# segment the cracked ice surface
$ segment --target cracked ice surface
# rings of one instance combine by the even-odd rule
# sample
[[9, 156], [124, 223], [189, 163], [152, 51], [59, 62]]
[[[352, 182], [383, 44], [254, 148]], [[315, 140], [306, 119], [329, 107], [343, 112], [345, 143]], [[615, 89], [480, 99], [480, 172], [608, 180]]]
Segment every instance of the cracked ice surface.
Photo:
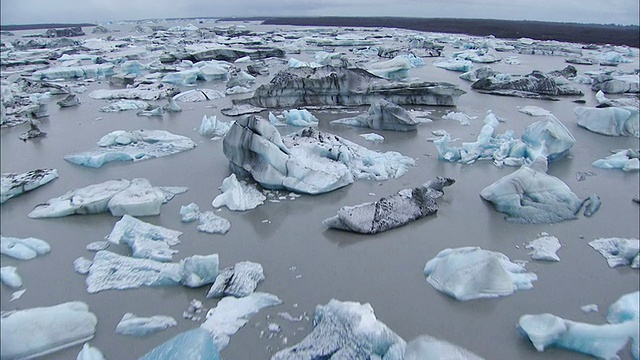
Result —
[[4, 203], [7, 200], [37, 188], [50, 182], [58, 177], [57, 169], [36, 169], [21, 174], [13, 173], [2, 173], [0, 180], [0, 204]]
[[206, 296], [208, 298], [213, 298], [225, 296], [245, 297], [254, 292], [259, 282], [265, 279], [262, 266], [260, 264], [248, 261], [244, 261], [238, 263], [233, 266], [223, 269], [219, 274]]
[[66, 155], [64, 159], [74, 164], [86, 166], [94, 168], [98, 168], [109, 162], [120, 161], [141, 161], [171, 155], [192, 149], [198, 145], [189, 138], [184, 136], [173, 134], [167, 131], [161, 130], [136, 130], [130, 131], [118, 130], [110, 133], [102, 137], [98, 142], [99, 149]]
[[119, 334], [137, 337], [143, 337], [166, 329], [177, 325], [176, 320], [169, 316], [159, 315], [148, 317], [139, 317], [131, 313], [126, 313], [117, 325], [115, 332]]
[[199, 222], [197, 229], [199, 231], [212, 234], [224, 234], [228, 232], [231, 226], [230, 221], [217, 215], [211, 211], [207, 211], [199, 214], [198, 218]]
[[588, 242], [590, 246], [604, 256], [610, 268], [614, 268], [620, 266], [629, 266], [636, 269], [640, 268], [640, 240], [636, 239], [614, 238], [601, 238]]
[[489, 298], [510, 295], [518, 290], [534, 288], [532, 282], [537, 280], [537, 275], [526, 272], [524, 266], [511, 262], [508, 257], [501, 253], [484, 250], [478, 247], [464, 247], [453, 249], [446, 249], [440, 252], [432, 259], [427, 262], [424, 269], [426, 280], [436, 289], [459, 300], [463, 301], [481, 298]]
[[561, 259], [557, 256], [556, 252], [560, 249], [561, 245], [556, 237], [549, 235], [545, 233], [541, 233], [539, 237], [531, 242], [524, 247], [533, 251], [529, 253], [534, 260], [559, 261]]
[[206, 316], [206, 320], [201, 326], [201, 328], [207, 330], [213, 339], [218, 349], [222, 350], [227, 346], [230, 339], [230, 336], [234, 334], [249, 321], [250, 316], [264, 308], [282, 304], [282, 301], [276, 296], [271, 294], [259, 292], [255, 292], [245, 297], [240, 298], [230, 297], [225, 297], [218, 302], [217, 306], [209, 311]]
[[394, 348], [400, 351], [406, 342], [383, 323], [377, 319], [370, 304], [362, 304], [355, 302], [344, 302], [333, 299], [325, 305], [318, 305], [315, 310], [313, 331], [298, 344], [280, 351], [272, 356], [271, 360], [342, 359], [366, 359], [393, 358]]
[[212, 338], [207, 331], [201, 328], [195, 328], [181, 333], [143, 355], [139, 360], [185, 360], [189, 359], [206, 360], [220, 360], [219, 351]]
[[126, 244], [131, 248], [133, 257], [150, 259], [163, 262], [171, 261], [173, 255], [179, 251], [169, 248], [180, 242], [178, 238], [182, 232], [147, 223], [125, 214], [114, 226], [111, 232], [107, 237], [107, 240], [116, 244]]
[[482, 358], [471, 352], [465, 349], [445, 341], [426, 335], [421, 335], [416, 338], [408, 342], [405, 348], [403, 360], [482, 360]]
[[224, 179], [220, 190], [223, 192], [215, 198], [212, 203], [213, 207], [218, 208], [224, 206], [234, 211], [243, 211], [253, 209], [265, 202], [266, 198], [254, 185], [247, 184], [243, 181], [238, 181], [235, 174], [231, 174], [230, 176]]
[[31, 237], [22, 239], [13, 237], [0, 236], [0, 253], [21, 260], [28, 260], [48, 253], [52, 249], [46, 241]]
[[20, 359], [40, 357], [89, 340], [94, 336], [98, 318], [90, 312], [87, 304], [79, 301], [74, 301], [48, 307], [39, 307], [16, 311], [0, 317], [0, 337], [2, 341], [1, 355], [2, 359]]

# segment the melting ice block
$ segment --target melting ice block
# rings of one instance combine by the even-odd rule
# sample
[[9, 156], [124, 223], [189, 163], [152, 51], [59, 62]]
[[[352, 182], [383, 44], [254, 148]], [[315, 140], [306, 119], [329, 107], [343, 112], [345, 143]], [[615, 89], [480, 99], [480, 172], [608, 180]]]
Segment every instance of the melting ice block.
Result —
[[169, 249], [180, 242], [178, 238], [182, 232], [150, 224], [125, 214], [114, 226], [111, 232], [107, 237], [107, 240], [116, 244], [123, 244], [127, 245], [131, 248], [133, 257], [140, 258], [146, 258], [163, 262], [171, 261], [173, 254], [177, 253], [177, 250]]
[[105, 358], [101, 351], [95, 347], [90, 346], [89, 343], [85, 343], [82, 348], [77, 357], [76, 356], [76, 360], [104, 360]]
[[216, 346], [221, 350], [225, 348], [228, 344], [230, 336], [234, 334], [249, 321], [249, 317], [264, 308], [281, 304], [282, 302], [277, 296], [266, 293], [256, 292], [242, 298], [226, 297], [220, 300], [215, 308], [211, 309], [206, 315], [207, 319], [200, 327], [206, 330], [213, 339]]
[[192, 330], [186, 331], [181, 333], [145, 354], [138, 360], [220, 360], [219, 351], [214, 341], [207, 331], [201, 328], [197, 328]]
[[13, 266], [4, 266], [0, 268], [0, 279], [3, 284], [12, 288], [18, 288], [22, 286], [22, 280], [20, 276], [17, 271], [17, 268]]
[[313, 331], [299, 343], [291, 347], [282, 350], [273, 355], [271, 360], [310, 359], [372, 359], [387, 358], [400, 359], [403, 358], [390, 356], [397, 351], [401, 351], [405, 345], [405, 341], [392, 331], [383, 323], [377, 319], [370, 304], [362, 304], [355, 302], [344, 302], [332, 299], [325, 305], [318, 305], [315, 310]]
[[380, 99], [373, 103], [366, 114], [362, 114], [352, 118], [348, 118], [331, 121], [331, 123], [341, 124], [366, 127], [376, 130], [413, 131], [417, 129], [418, 121], [408, 112], [403, 108], [398, 105], [383, 99]]
[[432, 259], [427, 262], [424, 269], [426, 280], [436, 289], [459, 300], [463, 301], [481, 298], [489, 298], [510, 295], [518, 290], [534, 288], [532, 282], [537, 280], [537, 276], [532, 273], [527, 273], [524, 266], [511, 262], [508, 257], [501, 253], [484, 250], [478, 247], [464, 247], [455, 249], [446, 249], [440, 252]]
[[561, 259], [557, 256], [556, 252], [560, 249], [561, 245], [556, 237], [549, 235], [545, 233], [541, 233], [539, 237], [531, 242], [524, 247], [533, 251], [529, 253], [534, 260], [559, 261]]
[[244, 297], [249, 295], [254, 292], [259, 282], [265, 279], [262, 266], [260, 264], [248, 261], [244, 261], [236, 264], [234, 266], [223, 269], [218, 276], [206, 296], [208, 298], [212, 298], [226, 296]]
[[243, 211], [253, 209], [262, 204], [263, 204], [266, 198], [256, 187], [245, 182], [238, 181], [235, 174], [231, 174], [230, 176], [224, 179], [220, 190], [223, 192], [215, 198], [212, 203], [213, 207], [217, 208], [224, 206], [234, 211]]
[[137, 337], [143, 337], [166, 329], [177, 325], [177, 322], [170, 316], [159, 315], [148, 317], [138, 317], [131, 313], [126, 313], [117, 325], [115, 332], [119, 334]]
[[614, 268], [620, 266], [630, 266], [637, 269], [640, 268], [640, 240], [636, 239], [614, 238], [601, 238], [588, 242], [590, 246], [604, 256], [610, 268]]
[[640, 162], [638, 150], [628, 149], [626, 150], [621, 150], [603, 159], [599, 159], [592, 163], [593, 166], [604, 169], [620, 169], [626, 172], [639, 171], [640, 169]]
[[224, 234], [228, 232], [231, 226], [230, 221], [217, 215], [211, 211], [206, 211], [198, 214], [199, 225], [196, 227], [199, 231], [212, 234]]
[[482, 358], [471, 352], [465, 349], [450, 343], [443, 340], [437, 339], [428, 335], [421, 335], [407, 343], [404, 352], [403, 360], [482, 360]]
[[170, 155], [196, 148], [197, 144], [187, 137], [170, 133], [164, 130], [135, 130], [131, 131], [117, 130], [104, 136], [98, 141], [99, 149], [71, 154], [64, 157], [64, 159], [74, 164], [86, 166], [94, 168], [98, 168], [109, 162], [120, 161], [138, 161], [151, 159]]
[[28, 260], [48, 253], [52, 249], [46, 241], [31, 237], [22, 239], [13, 237], [0, 236], [0, 253], [21, 260]]
[[519, 223], [554, 223], [574, 219], [584, 204], [586, 216], [590, 216], [597, 211], [600, 204], [599, 199], [594, 195], [586, 199], [579, 199], [562, 180], [547, 174], [547, 163], [545, 157], [539, 157], [530, 165], [524, 165], [514, 172], [498, 180], [481, 191], [480, 196], [493, 204], [496, 210], [506, 214], [506, 220]]
[[30, 191], [48, 183], [58, 177], [57, 169], [36, 169], [21, 174], [13, 173], [2, 173], [0, 180], [0, 204], [25, 192]]
[[290, 125], [303, 127], [310, 126], [318, 126], [318, 119], [306, 109], [292, 109], [290, 110], [284, 110], [282, 113], [285, 119], [285, 122]]
[[366, 69], [371, 73], [386, 79], [395, 80], [400, 80], [408, 77], [408, 70], [414, 67], [408, 59], [400, 57], [396, 57], [390, 60], [372, 64]]
[[360, 233], [371, 234], [381, 232], [401, 226], [416, 220], [436, 213], [438, 209], [435, 199], [442, 196], [444, 187], [452, 185], [456, 180], [448, 178], [439, 177], [413, 189], [404, 189], [393, 195], [382, 198], [375, 202], [370, 202], [354, 206], [343, 206], [336, 215], [323, 221], [323, 225], [333, 228]]
[[231, 126], [231, 122], [226, 122], [218, 121], [215, 115], [209, 117], [206, 115], [204, 115], [200, 126], [198, 130], [198, 134], [211, 138], [218, 137], [222, 137], [227, 133]]
[[578, 125], [593, 132], [605, 135], [614, 136], [623, 136], [640, 137], [639, 112], [638, 107], [628, 106], [622, 107], [593, 108], [587, 107], [576, 107], [574, 110], [577, 120]]
[[88, 305], [82, 302], [74, 301], [48, 307], [39, 307], [12, 312], [0, 318], [0, 336], [2, 344], [0, 351], [1, 359], [22, 359], [40, 357], [89, 340], [94, 336], [97, 323], [97, 317], [89, 311]]
[[453, 71], [463, 72], [468, 72], [473, 66], [472, 61], [456, 58], [451, 58], [449, 59], [439, 60], [433, 62], [433, 65], [437, 67]]

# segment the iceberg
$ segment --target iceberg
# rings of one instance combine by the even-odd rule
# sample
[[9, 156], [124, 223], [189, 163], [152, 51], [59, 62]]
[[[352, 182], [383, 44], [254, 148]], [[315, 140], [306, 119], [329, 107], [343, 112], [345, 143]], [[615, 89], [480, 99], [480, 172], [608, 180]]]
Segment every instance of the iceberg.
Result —
[[225, 93], [217, 90], [207, 89], [193, 89], [178, 94], [173, 97], [174, 101], [187, 102], [199, 102], [204, 101], [213, 100], [225, 97]]
[[75, 164], [94, 168], [98, 168], [109, 162], [118, 161], [138, 161], [151, 159], [175, 154], [195, 148], [197, 144], [187, 137], [174, 134], [164, 130], [135, 130], [131, 131], [121, 130], [116, 130], [102, 137], [98, 142], [99, 149], [90, 151], [71, 154], [64, 157], [65, 160]]
[[567, 220], [576, 219], [581, 208], [585, 205], [585, 216], [590, 216], [597, 211], [600, 203], [599, 198], [594, 195], [586, 199], [581, 199], [560, 179], [547, 174], [547, 163], [545, 157], [539, 157], [530, 165], [524, 165], [514, 172], [498, 180], [481, 191], [480, 195], [483, 199], [492, 203], [496, 210], [506, 214], [506, 221], [537, 224], [544, 223], [555, 223]]
[[[606, 317], [607, 321], [611, 324], [617, 324], [633, 320], [637, 321], [640, 317], [640, 292], [636, 291], [622, 296], [609, 307]], [[637, 343], [636, 348], [637, 350]]]
[[445, 341], [426, 335], [421, 335], [407, 343], [404, 352], [403, 360], [482, 360], [482, 358], [471, 352], [465, 349]]
[[100, 112], [116, 112], [130, 110], [147, 110], [152, 107], [148, 102], [140, 100], [131, 100], [124, 99], [118, 100], [112, 102], [108, 105], [99, 109]]
[[470, 116], [464, 113], [460, 112], [454, 112], [452, 111], [441, 117], [442, 119], [447, 120], [454, 120], [459, 121], [461, 125], [465, 126], [469, 126], [470, 124], [470, 120], [473, 120], [477, 118], [477, 116]]
[[90, 312], [87, 304], [79, 301], [74, 301], [52, 306], [32, 308], [8, 313], [0, 318], [0, 336], [2, 344], [0, 351], [1, 359], [29, 359], [43, 356], [87, 341], [94, 337], [98, 318]]
[[411, 131], [417, 130], [418, 121], [408, 112], [403, 108], [398, 105], [383, 99], [374, 102], [370, 107], [367, 113], [359, 115], [353, 118], [348, 118], [331, 121], [332, 124], [343, 124], [370, 128], [376, 130]]
[[163, 86], [139, 86], [135, 88], [115, 89], [99, 89], [92, 91], [89, 95], [90, 98], [95, 99], [122, 99], [151, 101], [165, 98], [175, 93], [177, 89], [165, 85]]
[[575, 107], [574, 112], [577, 118], [577, 122], [579, 126], [596, 133], [611, 136], [630, 136], [640, 138], [639, 112], [637, 107], [627, 106], [622, 107], [593, 108], [587, 107]]
[[197, 287], [214, 282], [218, 272], [218, 254], [204, 256], [196, 255], [184, 259], [177, 263], [158, 262], [154, 260], [133, 258], [116, 254], [102, 249], [96, 253], [86, 279], [87, 290], [90, 294], [105, 290], [116, 289], [120, 290], [125, 289], [137, 288], [143, 285], [148, 286], [167, 286], [184, 285], [190, 287]]
[[306, 109], [292, 109], [290, 110], [284, 110], [282, 113], [287, 124], [294, 126], [306, 127], [307, 126], [318, 126], [318, 119]]
[[57, 169], [36, 169], [21, 174], [13, 173], [3, 173], [0, 178], [0, 204], [4, 203], [7, 200], [37, 188], [50, 182], [58, 177]]
[[471, 85], [472, 89], [480, 90], [501, 95], [505, 95], [536, 98], [537, 97], [545, 97], [569, 95], [584, 95], [579, 89], [566, 85], [561, 85], [555, 79], [555, 74], [549, 73], [545, 73], [535, 70], [529, 74], [520, 76], [516, 75], [505, 77], [500, 74], [479, 79]]
[[77, 96], [78, 95], [72, 94], [70, 94], [63, 99], [57, 102], [58, 105], [62, 108], [71, 107], [80, 105], [80, 101]]
[[200, 69], [190, 69], [187, 70], [170, 73], [164, 76], [161, 81], [165, 83], [169, 83], [169, 84], [182, 86], [195, 85], [197, 81], [198, 77], [200, 73]]
[[217, 215], [211, 211], [207, 211], [199, 214], [198, 218], [199, 222], [197, 229], [199, 231], [212, 234], [224, 234], [228, 232], [231, 226], [231, 224], [228, 220]]
[[229, 344], [230, 336], [234, 334], [249, 321], [250, 316], [264, 308], [279, 305], [283, 302], [277, 296], [266, 293], [256, 292], [241, 298], [229, 297], [225, 297], [219, 301], [216, 307], [209, 310], [206, 316], [206, 320], [200, 327], [207, 331], [212, 338], [217, 348], [222, 350]]
[[238, 181], [235, 174], [231, 174], [230, 176], [224, 179], [220, 190], [223, 192], [215, 198], [212, 203], [213, 207], [218, 208], [224, 206], [233, 211], [244, 211], [256, 208], [258, 206], [264, 203], [266, 198], [256, 187], [246, 183]]
[[532, 105], [528, 105], [518, 109], [519, 112], [532, 116], [536, 117], [541, 116], [546, 116], [551, 115], [553, 114], [549, 111], [540, 107]]
[[83, 257], [79, 257], [75, 259], [73, 263], [75, 272], [82, 275], [87, 275], [89, 272], [90, 268], [93, 264], [93, 261], [90, 260]]
[[138, 317], [131, 313], [126, 313], [117, 325], [115, 332], [119, 334], [137, 337], [143, 337], [166, 329], [177, 325], [176, 320], [169, 316], [159, 315], [148, 317]]
[[387, 359], [392, 358], [401, 359], [402, 357], [391, 357], [397, 347], [400, 351], [406, 345], [405, 341], [377, 319], [370, 303], [362, 304], [355, 302], [344, 302], [332, 299], [325, 305], [318, 305], [315, 310], [313, 331], [299, 343], [291, 347], [281, 350], [272, 356], [270, 360], [315, 359]]
[[384, 137], [381, 135], [374, 133], [367, 133], [365, 134], [360, 134], [359, 136], [363, 137], [366, 141], [378, 142], [382, 142], [384, 141]]
[[600, 238], [589, 242], [589, 245], [595, 250], [605, 257], [610, 268], [613, 268], [621, 266], [629, 266], [636, 269], [640, 268], [640, 240], [636, 239], [614, 238]]
[[47, 242], [43, 240], [31, 237], [22, 239], [13, 237], [0, 236], [0, 253], [21, 260], [29, 260], [39, 256], [45, 255], [46, 253], [50, 252], [51, 248]]
[[126, 214], [115, 224], [111, 233], [107, 236], [107, 240], [115, 244], [123, 244], [129, 246], [132, 251], [132, 256], [136, 258], [142, 258], [165, 262], [171, 261], [173, 255], [179, 251], [169, 248], [180, 242], [178, 238], [182, 232], [147, 223]]
[[468, 71], [458, 76], [462, 79], [467, 81], [474, 82], [480, 79], [491, 77], [500, 74], [499, 72], [495, 71], [489, 66], [484, 66]]
[[214, 341], [207, 331], [201, 328], [197, 328], [192, 330], [186, 331], [181, 333], [145, 354], [138, 360], [220, 360], [219, 351]]
[[248, 261], [238, 262], [233, 266], [223, 269], [216, 278], [214, 283], [206, 295], [207, 298], [216, 298], [225, 296], [244, 297], [253, 293], [259, 283], [265, 279], [262, 266], [260, 264]]
[[560, 261], [560, 259], [557, 255], [556, 252], [560, 249], [561, 245], [557, 238], [546, 233], [541, 233], [539, 237], [529, 243], [525, 247], [526, 249], [530, 249], [533, 251], [529, 253], [534, 260], [555, 261]]
[[367, 70], [371, 73], [380, 77], [391, 80], [399, 80], [404, 79], [408, 77], [408, 70], [414, 67], [408, 59], [400, 57], [396, 57], [392, 59], [387, 61], [376, 63], [370, 65]]
[[228, 132], [232, 124], [231, 122], [218, 121], [215, 115], [209, 117], [205, 114], [203, 116], [201, 124], [198, 130], [198, 133], [203, 136], [210, 137], [208, 138], [222, 137]]
[[166, 194], [161, 188], [152, 186], [148, 180], [144, 178], [135, 178], [130, 181], [129, 187], [115, 194], [109, 201], [107, 206], [110, 212], [114, 216], [122, 216], [126, 214], [133, 216], [142, 216], [159, 215], [161, 206], [165, 202]]
[[621, 150], [603, 159], [599, 159], [592, 163], [593, 166], [604, 169], [620, 169], [626, 172], [639, 171], [640, 169], [640, 162], [638, 150], [628, 149], [626, 150]]
[[393, 195], [382, 198], [375, 202], [369, 202], [354, 206], [346, 206], [339, 209], [337, 215], [324, 220], [323, 224], [328, 227], [348, 231], [367, 234], [372, 234], [388, 230], [405, 225], [420, 218], [435, 214], [439, 210], [435, 199], [444, 195], [443, 188], [451, 185], [456, 181], [450, 178], [438, 177], [418, 187], [411, 189], [404, 189]]
[[76, 358], [76, 360], [105, 360], [105, 358], [101, 351], [98, 349], [89, 345], [89, 343], [85, 343]]
[[537, 276], [533, 273], [527, 273], [524, 266], [511, 262], [509, 258], [501, 253], [484, 250], [478, 247], [465, 247], [453, 249], [449, 248], [441, 251], [432, 259], [427, 262], [424, 268], [424, 274], [427, 281], [436, 289], [460, 301], [464, 301], [482, 298], [491, 298], [510, 295], [517, 290], [529, 289], [533, 288], [532, 282], [537, 280]]
[[455, 58], [451, 58], [449, 59], [433, 61], [434, 66], [448, 70], [460, 72], [469, 72], [473, 66], [472, 62], [468, 60], [461, 59]]
[[0, 268], [0, 279], [2, 283], [9, 287], [14, 288], [18, 288], [22, 286], [22, 280], [20, 276], [17, 271], [17, 268], [13, 266], [4, 266]]
[[198, 220], [198, 218], [200, 214], [200, 210], [197, 204], [193, 203], [180, 207], [181, 222], [188, 223]]

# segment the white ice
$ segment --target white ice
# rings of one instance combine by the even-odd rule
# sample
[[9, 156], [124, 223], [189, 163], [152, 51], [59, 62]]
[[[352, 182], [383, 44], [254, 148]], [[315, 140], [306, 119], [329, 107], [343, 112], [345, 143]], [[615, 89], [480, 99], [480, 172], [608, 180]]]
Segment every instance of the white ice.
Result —
[[58, 177], [57, 169], [36, 169], [21, 174], [13, 173], [3, 173], [0, 178], [0, 204], [4, 203], [7, 200], [37, 188], [50, 182]]
[[432, 259], [427, 262], [424, 269], [426, 280], [436, 289], [459, 300], [463, 301], [481, 298], [489, 298], [510, 295], [518, 290], [534, 288], [532, 282], [537, 280], [537, 275], [526, 272], [524, 266], [511, 262], [508, 257], [501, 253], [484, 250], [478, 247], [464, 247], [453, 249], [446, 249], [440, 252]]
[[218, 121], [216, 115], [208, 116], [205, 114], [202, 119], [201, 124], [197, 132], [201, 135], [211, 138], [224, 136], [229, 130], [233, 122], [228, 122]]
[[107, 240], [116, 244], [123, 244], [129, 246], [132, 251], [132, 256], [138, 258], [146, 258], [158, 261], [165, 262], [171, 261], [173, 255], [179, 251], [169, 248], [180, 242], [178, 238], [182, 232], [147, 223], [133, 217], [125, 214], [114, 226], [111, 232], [107, 237]]
[[473, 66], [472, 62], [468, 60], [459, 59], [455, 58], [449, 58], [451, 59], [438, 60], [433, 62], [433, 65], [437, 67], [453, 71], [466, 72], [470, 71]]
[[318, 126], [318, 119], [306, 109], [291, 109], [289, 110], [285, 110], [281, 113], [284, 117], [286, 123], [290, 125], [302, 127], [311, 126]]
[[223, 269], [219, 274], [206, 296], [208, 298], [214, 298], [226, 296], [244, 297], [253, 293], [259, 283], [265, 279], [262, 266], [260, 264], [249, 261], [244, 261], [235, 264], [234, 266]]
[[404, 352], [403, 360], [482, 360], [482, 358], [465, 349], [450, 343], [446, 341], [435, 338], [428, 335], [421, 335], [407, 343]]
[[610, 268], [614, 268], [620, 266], [629, 266], [636, 269], [640, 268], [640, 240], [636, 239], [631, 239], [612, 237], [614, 238], [600, 238], [589, 242], [590, 246], [604, 256]]
[[119, 100], [108, 103], [110, 104], [99, 109], [100, 112], [116, 112], [130, 110], [146, 110], [152, 107], [148, 102], [140, 100], [132, 100], [122, 99], [124, 100]]
[[441, 117], [442, 119], [447, 120], [454, 120], [459, 121], [461, 125], [468, 126], [470, 125], [470, 121], [478, 118], [476, 117], [478, 116], [470, 116], [462, 112], [456, 112], [452, 111]]
[[576, 107], [574, 110], [577, 120], [578, 125], [591, 131], [600, 134], [612, 136], [625, 136], [640, 137], [639, 112], [637, 107], [627, 106], [622, 107], [593, 108], [587, 107]]
[[201, 328], [195, 328], [181, 333], [143, 355], [139, 360], [220, 360], [219, 351], [214, 341], [207, 331]]
[[181, 222], [188, 223], [198, 220], [200, 214], [200, 210], [197, 204], [193, 203], [180, 207]]
[[169, 316], [161, 315], [157, 315], [149, 317], [139, 317], [131, 313], [125, 313], [119, 323], [117, 324], [115, 332], [118, 334], [126, 335], [136, 337], [141, 337], [156, 333], [158, 332], [177, 325], [176, 320]]
[[364, 134], [360, 134], [359, 136], [363, 137], [365, 140], [375, 142], [382, 142], [384, 141], [384, 137], [382, 135], [375, 133], [366, 133]]
[[101, 351], [95, 347], [90, 346], [89, 343], [85, 343], [76, 358], [76, 360], [105, 360], [105, 358]]
[[22, 280], [20, 276], [17, 271], [17, 268], [13, 266], [4, 266], [0, 268], [0, 279], [2, 283], [9, 287], [14, 288], [18, 288], [22, 286]]
[[44, 255], [52, 250], [50, 246], [46, 241], [39, 239], [30, 237], [25, 239], [4, 236], [0, 236], [0, 253], [21, 260], [27, 260], [35, 258], [35, 257]]
[[227, 233], [231, 229], [231, 225], [230, 221], [217, 215], [211, 211], [207, 211], [200, 213], [198, 217], [199, 223], [196, 230], [203, 232], [213, 234], [223, 234]]
[[640, 169], [640, 163], [639, 154], [637, 150], [629, 149], [621, 150], [603, 159], [599, 159], [592, 163], [593, 166], [604, 169], [618, 169], [622, 170], [626, 172], [639, 171]]
[[234, 211], [243, 211], [253, 209], [262, 204], [263, 204], [266, 198], [255, 186], [242, 181], [238, 181], [235, 174], [231, 174], [230, 176], [224, 179], [220, 189], [222, 193], [215, 198], [212, 203], [213, 207], [218, 208], [224, 206]]
[[540, 236], [526, 245], [525, 248], [532, 250], [529, 254], [530, 254], [532, 259], [536, 260], [553, 261], [560, 261], [560, 259], [556, 253], [561, 247], [559, 240], [555, 237], [545, 233], [541, 233]]

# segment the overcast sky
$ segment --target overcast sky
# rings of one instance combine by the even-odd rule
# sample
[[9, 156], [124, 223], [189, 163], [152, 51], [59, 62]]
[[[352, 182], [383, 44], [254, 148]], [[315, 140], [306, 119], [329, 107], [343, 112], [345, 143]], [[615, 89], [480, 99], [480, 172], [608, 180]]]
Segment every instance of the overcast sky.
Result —
[[224, 1], [208, 0], [0, 0], [2, 24], [60, 23], [97, 22], [175, 17], [281, 16], [395, 16], [418, 17], [451, 17], [574, 22], [587, 23], [639, 25], [639, 0], [452, 0], [263, 0], [228, 0]]

